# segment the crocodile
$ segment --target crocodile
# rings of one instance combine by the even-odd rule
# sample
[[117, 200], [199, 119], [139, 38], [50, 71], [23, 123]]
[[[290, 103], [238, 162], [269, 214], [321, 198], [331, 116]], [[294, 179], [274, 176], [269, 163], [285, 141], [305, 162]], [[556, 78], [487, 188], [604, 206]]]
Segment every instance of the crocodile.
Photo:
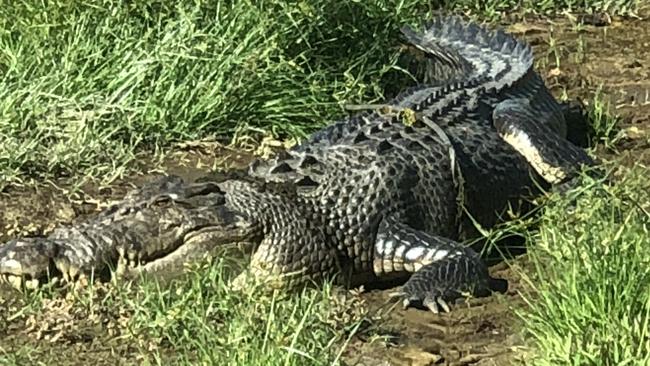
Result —
[[249, 268], [233, 280], [234, 289], [252, 279], [263, 279], [269, 288], [280, 289], [332, 278], [347, 286], [403, 281], [395, 294], [408, 306], [424, 307], [434, 312], [450, 311], [450, 302], [464, 296], [483, 296], [508, 289], [506, 280], [491, 277], [479, 250], [463, 243], [478, 236], [477, 224], [489, 228], [502, 221], [501, 215], [508, 207], [526, 207], [524, 198], [541, 194], [541, 188], [574, 180], [583, 166], [595, 164], [584, 151], [567, 139], [567, 108], [555, 100], [534, 68], [531, 46], [507, 33], [455, 17], [437, 17], [420, 29], [402, 28], [404, 39], [427, 57], [433, 81], [410, 88], [382, 104], [338, 121], [317, 132], [298, 145], [267, 159], [257, 159], [244, 169], [209, 175], [192, 183], [171, 175], [148, 183], [97, 215], [57, 228], [47, 236], [17, 238], [0, 245], [0, 277], [18, 286], [33, 287], [58, 276], [69, 282], [86, 277], [164, 273], [215, 252], [220, 247], [236, 244], [253, 248]]

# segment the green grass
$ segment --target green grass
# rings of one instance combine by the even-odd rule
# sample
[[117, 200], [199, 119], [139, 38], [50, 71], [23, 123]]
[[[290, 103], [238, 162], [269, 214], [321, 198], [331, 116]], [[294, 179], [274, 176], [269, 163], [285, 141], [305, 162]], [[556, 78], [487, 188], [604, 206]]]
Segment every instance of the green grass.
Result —
[[[610, 186], [584, 175], [582, 184], [563, 196], [555, 194], [544, 204], [541, 216], [513, 223], [509, 230], [526, 237], [529, 261], [533, 265], [522, 274], [530, 288], [522, 294], [528, 306], [517, 311], [533, 354], [530, 364], [538, 365], [650, 365], [650, 250], [648, 238], [650, 230], [650, 184], [647, 180], [650, 168], [639, 163], [630, 168], [619, 165], [618, 160], [605, 164], [614, 185]], [[598, 89], [589, 104], [588, 112], [590, 119], [588, 130], [593, 148], [614, 148], [617, 140], [620, 118], [614, 115]]]
[[[361, 298], [325, 285], [294, 292], [267, 293], [255, 285], [243, 292], [233, 292], [227, 286], [237, 262], [225, 257], [194, 267], [187, 276], [165, 285], [147, 279], [137, 284], [116, 282], [67, 293], [47, 287], [18, 296], [0, 295], [0, 364], [15, 365], [58, 362], [95, 363], [99, 358], [111, 364], [136, 360], [138, 364], [325, 365], [340, 363], [342, 355], [350, 357], [349, 340], [379, 323]], [[650, 359], [650, 253], [647, 240], [650, 229], [650, 184], [647, 180], [650, 168], [639, 166], [632, 169], [618, 168], [617, 184], [611, 187], [585, 176], [583, 184], [564, 196], [552, 195], [539, 216], [513, 224], [510, 232], [527, 238], [529, 252], [524, 274], [528, 287], [522, 294], [528, 306], [517, 309], [530, 351], [525, 360], [534, 365], [647, 365]]]
[[620, 118], [612, 113], [612, 109], [610, 104], [603, 98], [602, 87], [597, 90], [596, 91], [589, 110], [589, 116], [590, 124], [588, 133], [591, 139], [591, 143], [594, 147], [599, 144], [608, 149], [612, 149], [620, 138], [619, 127]]
[[340, 4], [336, 1], [307, 3], [296, 6], [279, 1], [253, 3], [248, 1], [194, 3], [187, 1], [173, 3], [152, 1], [139, 4], [119, 2], [91, 4], [52, 2], [45, 6], [38, 2], [15, 3], [1, 7], [0, 68], [4, 76], [0, 85], [0, 132], [5, 142], [0, 148], [0, 173], [9, 180], [40, 174], [62, 175], [85, 171], [95, 175], [109, 175], [118, 166], [134, 158], [134, 149], [165, 145], [172, 141], [195, 139], [211, 135], [231, 136], [244, 134], [267, 133], [282, 137], [303, 135], [341, 112], [338, 103], [342, 101], [377, 97], [381, 92], [379, 80], [390, 76], [397, 52], [394, 31], [404, 19], [413, 19], [420, 11], [415, 1], [402, 5], [398, 1], [365, 5], [361, 3]]
[[[31, 323], [42, 329], [40, 341], [36, 331], [28, 332], [17, 339], [4, 338], [0, 345], [0, 364], [69, 363], [83, 364], [135, 362], [139, 364], [288, 365], [338, 365], [348, 341], [364, 323], [366, 311], [364, 303], [353, 295], [334, 292], [332, 287], [327, 285], [314, 289], [307, 288], [290, 294], [284, 292], [268, 293], [261, 286], [252, 286], [244, 292], [234, 292], [227, 287], [231, 265], [225, 259], [194, 267], [187, 276], [165, 285], [146, 279], [136, 285], [121, 283], [97, 286], [70, 292], [45, 288], [25, 294], [17, 307], [10, 298], [0, 296], [0, 308], [10, 319], [0, 319], [0, 333], [6, 332], [9, 323], [26, 329]], [[77, 343], [85, 349], [76, 353], [73, 347], [64, 345]], [[86, 343], [83, 339], [95, 339], [94, 343]]]
[[[369, 102], [392, 95], [413, 81], [400, 53], [398, 28], [405, 23], [422, 23], [432, 12], [429, 0], [390, 0], [363, 2], [317, 1], [288, 2], [284, 1], [147, 1], [143, 2], [109, 1], [72, 2], [60, 1], [5, 1], [0, 8], [0, 141], [0, 188], [32, 178], [95, 177], [110, 180], [123, 174], [141, 151], [156, 152], [173, 142], [217, 136], [231, 142], [243, 136], [271, 135], [277, 138], [300, 137], [344, 114], [341, 103]], [[488, 1], [460, 0], [438, 3], [444, 10], [484, 18], [497, 19], [502, 12], [520, 9], [545, 12], [584, 8], [626, 12], [638, 5], [638, 0], [598, 1], [532, 1], [496, 0]]]
[[524, 294], [529, 306], [520, 312], [525, 330], [536, 353], [535, 365], [650, 365], [650, 254], [648, 238], [650, 227], [650, 185], [646, 179], [650, 171], [647, 167], [638, 167], [623, 175], [615, 186], [609, 187], [587, 178], [587, 182], [564, 198], [554, 196], [544, 209], [538, 231], [527, 238], [530, 243], [529, 257], [534, 266], [530, 279], [531, 292]]
[[[118, 2], [2, 2], [0, 16], [0, 188], [30, 179], [89, 176], [110, 180], [125, 172], [141, 151], [152, 152], [168, 148], [172, 142], [217, 136], [233, 142], [242, 136], [299, 137], [343, 114], [341, 103], [369, 102], [391, 95], [412, 82], [416, 70], [407, 65], [400, 49], [397, 30], [403, 23], [418, 23], [430, 13], [429, 1], [388, 0], [371, 2], [305, 1], [290, 6], [284, 1], [253, 2], [236, 0], [229, 2]], [[330, 293], [331, 287], [272, 297], [254, 289], [249, 293], [232, 293], [225, 285], [228, 276], [223, 261], [214, 266], [198, 268], [184, 280], [162, 287], [149, 280], [137, 288], [122, 284], [93, 288], [67, 298], [48, 288], [17, 298], [0, 297], [0, 336], [17, 333], [9, 330], [35, 324], [46, 327], [43, 337], [88, 335], [107, 359], [133, 358], [145, 364], [200, 364], [336, 364], [348, 338], [363, 324], [364, 313], [357, 301], [341, 306]], [[553, 198], [544, 211], [538, 231], [521, 228], [518, 235], [528, 235], [534, 269], [530, 282], [533, 290], [525, 295], [531, 306], [520, 313], [538, 365], [649, 364], [650, 287], [648, 236], [648, 171], [641, 168], [626, 175], [614, 189], [590, 183], [570, 193], [579, 198], [571, 214], [570, 199]], [[440, 7], [490, 20], [514, 6], [536, 12], [587, 9], [626, 13], [641, 1], [489, 1], [461, 0], [441, 2]], [[34, 340], [35, 332], [14, 340], [16, 347], [0, 346], [0, 364], [31, 364], [38, 360], [76, 359], [76, 349]], [[616, 126], [603, 103], [592, 108], [594, 142], [607, 145]]]

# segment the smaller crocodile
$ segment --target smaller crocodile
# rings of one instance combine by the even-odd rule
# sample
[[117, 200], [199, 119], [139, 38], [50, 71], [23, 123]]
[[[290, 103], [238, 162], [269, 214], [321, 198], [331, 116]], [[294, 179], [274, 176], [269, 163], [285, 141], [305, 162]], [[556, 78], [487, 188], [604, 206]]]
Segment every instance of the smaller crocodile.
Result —
[[468, 294], [479, 296], [507, 289], [506, 281], [491, 277], [478, 253], [460, 242], [475, 236], [473, 220], [488, 228], [499, 221], [500, 212], [519, 203], [524, 195], [538, 194], [536, 181], [562, 185], [575, 177], [582, 166], [595, 164], [589, 156], [567, 139], [566, 110], [552, 97], [533, 68], [531, 47], [499, 30], [495, 31], [453, 17], [436, 19], [423, 33], [404, 28], [405, 38], [431, 58], [436, 82], [406, 90], [380, 110], [369, 111], [332, 124], [299, 145], [270, 160], [256, 160], [246, 171], [232, 172], [189, 184], [176, 177], [165, 177], [129, 194], [124, 200], [92, 218], [57, 228], [47, 237], [13, 239], [0, 247], [0, 274], [14, 284], [34, 286], [56, 275], [71, 281], [94, 272], [98, 278], [118, 273], [158, 273], [200, 258], [222, 246], [243, 243], [254, 248], [249, 270], [236, 279], [235, 284], [242, 286], [250, 275], [266, 280], [270, 288], [291, 287], [309, 281], [335, 277], [347, 285], [376, 283], [397, 278], [407, 281], [397, 293], [406, 306], [417, 303], [435, 312], [451, 310], [447, 302]]

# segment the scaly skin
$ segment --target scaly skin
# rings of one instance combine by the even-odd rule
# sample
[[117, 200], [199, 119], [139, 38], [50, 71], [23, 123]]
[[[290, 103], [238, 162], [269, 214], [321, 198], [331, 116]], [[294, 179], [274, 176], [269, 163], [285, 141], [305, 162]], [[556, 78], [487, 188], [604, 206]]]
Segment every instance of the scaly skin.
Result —
[[[407, 305], [417, 302], [434, 311], [450, 309], [446, 302], [466, 293], [481, 295], [505, 288], [503, 281], [490, 278], [478, 254], [458, 242], [476, 236], [469, 216], [487, 228], [495, 224], [506, 207], [521, 206], [522, 197], [537, 194], [535, 180], [552, 170], [550, 184], [574, 177], [581, 163], [591, 164], [565, 137], [567, 129], [562, 107], [555, 101], [532, 68], [531, 48], [500, 31], [494, 32], [454, 19], [439, 18], [422, 34], [404, 30], [407, 39], [434, 60], [437, 83], [409, 89], [378, 110], [363, 113], [327, 127], [302, 144], [270, 160], [253, 162], [247, 171], [203, 179], [202, 183], [186, 184], [175, 178], [165, 178], [131, 194], [126, 200], [89, 221], [59, 228], [47, 238], [15, 239], [0, 247], [0, 274], [10, 275], [11, 282], [46, 278], [61, 272], [67, 279], [117, 266], [128, 272], [168, 270], [223, 245], [244, 242], [255, 244], [250, 272], [259, 277], [272, 279], [271, 286], [287, 287], [336, 275], [349, 285], [398, 277], [410, 280], [397, 293]], [[522, 133], [511, 139], [511, 130]], [[564, 153], [576, 157], [564, 160]], [[243, 275], [236, 284], [245, 284]]]

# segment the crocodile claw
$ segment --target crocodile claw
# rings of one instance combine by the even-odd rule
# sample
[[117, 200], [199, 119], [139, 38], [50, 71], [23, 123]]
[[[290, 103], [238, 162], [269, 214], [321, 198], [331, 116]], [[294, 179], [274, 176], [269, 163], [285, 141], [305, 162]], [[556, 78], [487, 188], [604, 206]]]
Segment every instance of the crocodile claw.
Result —
[[430, 311], [435, 314], [439, 314], [441, 311], [447, 313], [451, 311], [449, 304], [440, 296], [426, 295], [423, 300], [417, 296], [409, 296], [409, 294], [403, 291], [391, 293], [389, 295], [390, 298], [397, 298], [395, 297], [403, 298], [402, 303], [403, 310], [412, 306], [416, 306], [420, 304], [424, 307]]
[[440, 309], [447, 313], [451, 311], [451, 310], [447, 302], [440, 297], [432, 297], [426, 296], [422, 304], [435, 314], [438, 314], [440, 311]]

